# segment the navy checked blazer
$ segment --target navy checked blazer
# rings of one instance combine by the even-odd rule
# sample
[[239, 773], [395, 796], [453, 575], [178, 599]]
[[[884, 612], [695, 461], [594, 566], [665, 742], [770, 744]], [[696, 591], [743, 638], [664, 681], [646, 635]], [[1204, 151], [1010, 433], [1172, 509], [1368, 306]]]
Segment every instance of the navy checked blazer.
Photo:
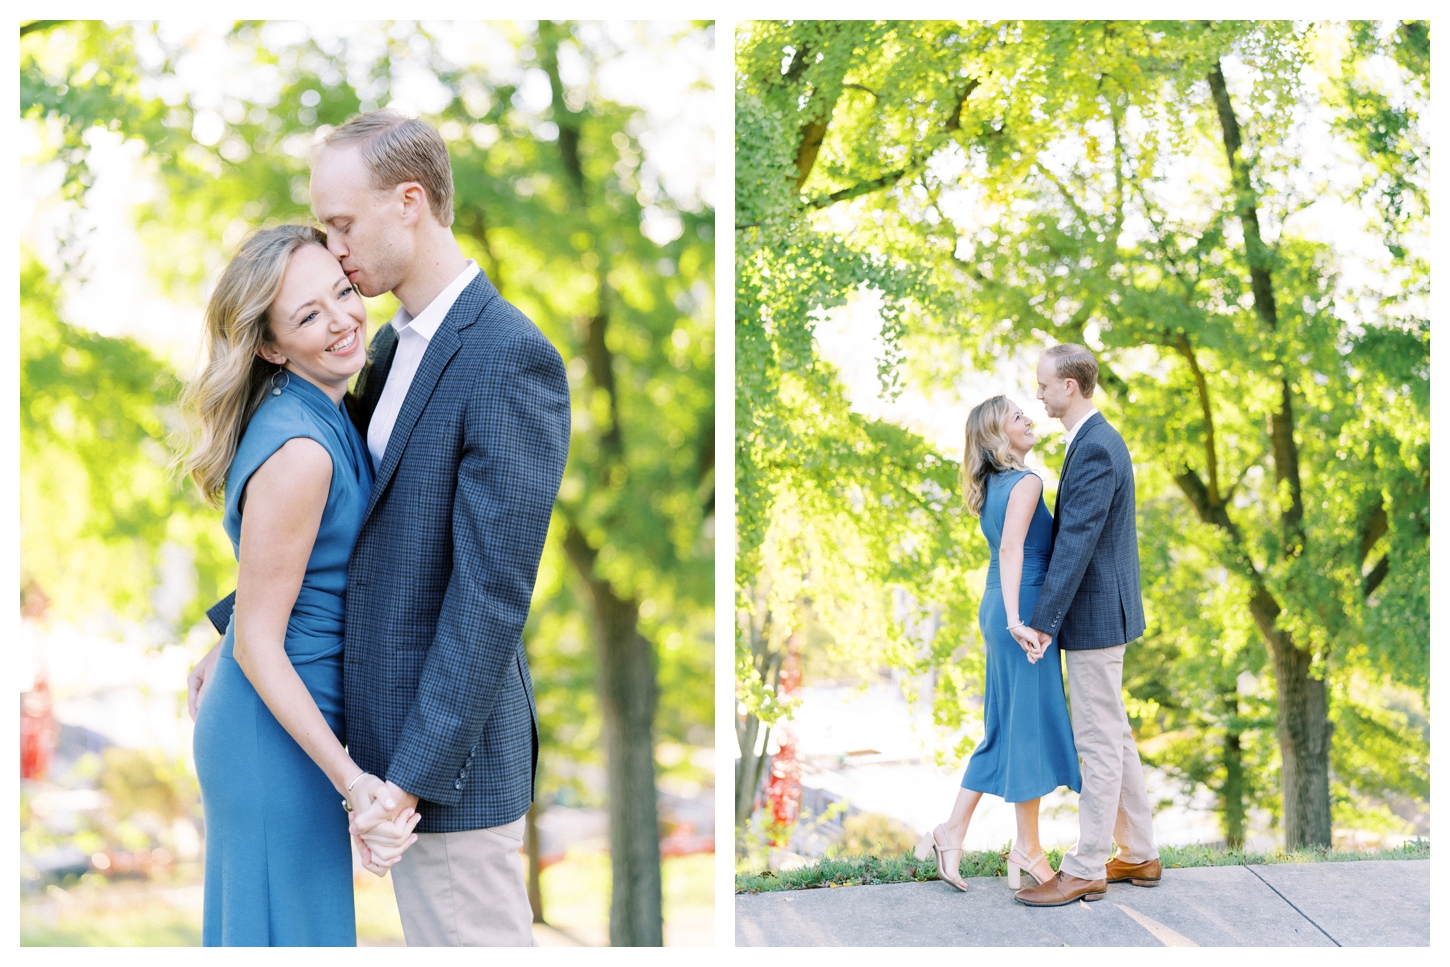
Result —
[[1052, 556], [1028, 626], [1056, 637], [1061, 650], [1081, 650], [1114, 647], [1141, 637], [1145, 630], [1136, 529], [1135, 487], [1130, 454], [1120, 434], [1098, 413], [1093, 413], [1076, 435], [1065, 458], [1054, 510]]
[[[390, 437], [349, 566], [344, 670], [347, 745], [359, 766], [420, 797], [418, 832], [454, 832], [504, 825], [521, 817], [532, 802], [538, 743], [533, 693], [522, 637], [553, 505], [565, 466], [570, 436], [570, 402], [565, 368], [555, 346], [480, 273], [459, 296], [425, 350]], [[397, 332], [388, 324], [375, 335], [350, 411], [364, 436], [396, 352]], [[209, 612], [214, 624], [230, 619], [230, 598]]]

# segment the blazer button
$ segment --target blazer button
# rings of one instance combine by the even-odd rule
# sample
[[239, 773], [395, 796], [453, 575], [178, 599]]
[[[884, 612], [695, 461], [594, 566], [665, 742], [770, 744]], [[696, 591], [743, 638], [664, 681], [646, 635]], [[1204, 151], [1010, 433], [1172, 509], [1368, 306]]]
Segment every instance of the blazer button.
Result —
[[461, 790], [463, 783], [461, 779], [455, 781], [454, 786], [455, 790]]

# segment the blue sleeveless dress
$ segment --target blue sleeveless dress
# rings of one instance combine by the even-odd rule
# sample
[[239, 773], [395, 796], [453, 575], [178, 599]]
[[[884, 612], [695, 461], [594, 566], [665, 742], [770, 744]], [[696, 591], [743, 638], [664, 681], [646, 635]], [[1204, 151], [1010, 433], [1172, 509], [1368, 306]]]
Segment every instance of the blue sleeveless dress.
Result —
[[[1010, 471], [994, 475], [989, 481], [979, 524], [992, 554], [978, 615], [986, 650], [984, 737], [973, 753], [961, 784], [965, 788], [998, 796], [1008, 802], [1030, 801], [1065, 785], [1080, 793], [1082, 780], [1064, 692], [1059, 649], [1055, 639], [1035, 665], [1029, 662], [1020, 644], [1010, 635], [1000, 581], [998, 553], [1009, 496], [1014, 486], [1031, 471]], [[1052, 517], [1040, 497], [1024, 541], [1024, 557], [1018, 608], [1020, 620], [1030, 619], [1052, 554]]]
[[[233, 657], [234, 622], [228, 628], [197, 718], [193, 742], [206, 831], [203, 930], [203, 946], [356, 946], [356, 927], [347, 816], [332, 783], [272, 715]], [[333, 461], [333, 475], [320, 527], [285, 635], [285, 651], [339, 741], [345, 737], [343, 699], [344, 601], [349, 557], [363, 520], [374, 476], [365, 444], [343, 409], [308, 381], [290, 375], [277, 395], [268, 394], [247, 426], [227, 475], [223, 526], [238, 553], [241, 529], [240, 497], [250, 476], [288, 440], [305, 436], [324, 446]]]

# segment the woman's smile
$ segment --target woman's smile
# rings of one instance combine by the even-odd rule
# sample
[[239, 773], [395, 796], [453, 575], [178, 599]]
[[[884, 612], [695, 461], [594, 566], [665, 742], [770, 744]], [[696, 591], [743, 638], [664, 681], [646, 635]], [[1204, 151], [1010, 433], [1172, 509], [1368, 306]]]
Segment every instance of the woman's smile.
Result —
[[357, 327], [352, 330], [323, 351], [336, 355], [350, 355], [359, 343], [357, 337], [358, 331]]

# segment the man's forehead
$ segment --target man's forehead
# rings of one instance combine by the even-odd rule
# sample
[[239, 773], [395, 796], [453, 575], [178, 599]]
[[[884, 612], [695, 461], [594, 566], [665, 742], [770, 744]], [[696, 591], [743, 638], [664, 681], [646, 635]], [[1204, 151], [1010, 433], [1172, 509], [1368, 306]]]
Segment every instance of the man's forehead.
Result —
[[[356, 149], [330, 147], [324, 149], [314, 158], [309, 179], [311, 193], [316, 201], [319, 195], [325, 196], [331, 204], [346, 204], [349, 200], [366, 191], [371, 187], [366, 167]], [[357, 155], [356, 159], [348, 155]]]

